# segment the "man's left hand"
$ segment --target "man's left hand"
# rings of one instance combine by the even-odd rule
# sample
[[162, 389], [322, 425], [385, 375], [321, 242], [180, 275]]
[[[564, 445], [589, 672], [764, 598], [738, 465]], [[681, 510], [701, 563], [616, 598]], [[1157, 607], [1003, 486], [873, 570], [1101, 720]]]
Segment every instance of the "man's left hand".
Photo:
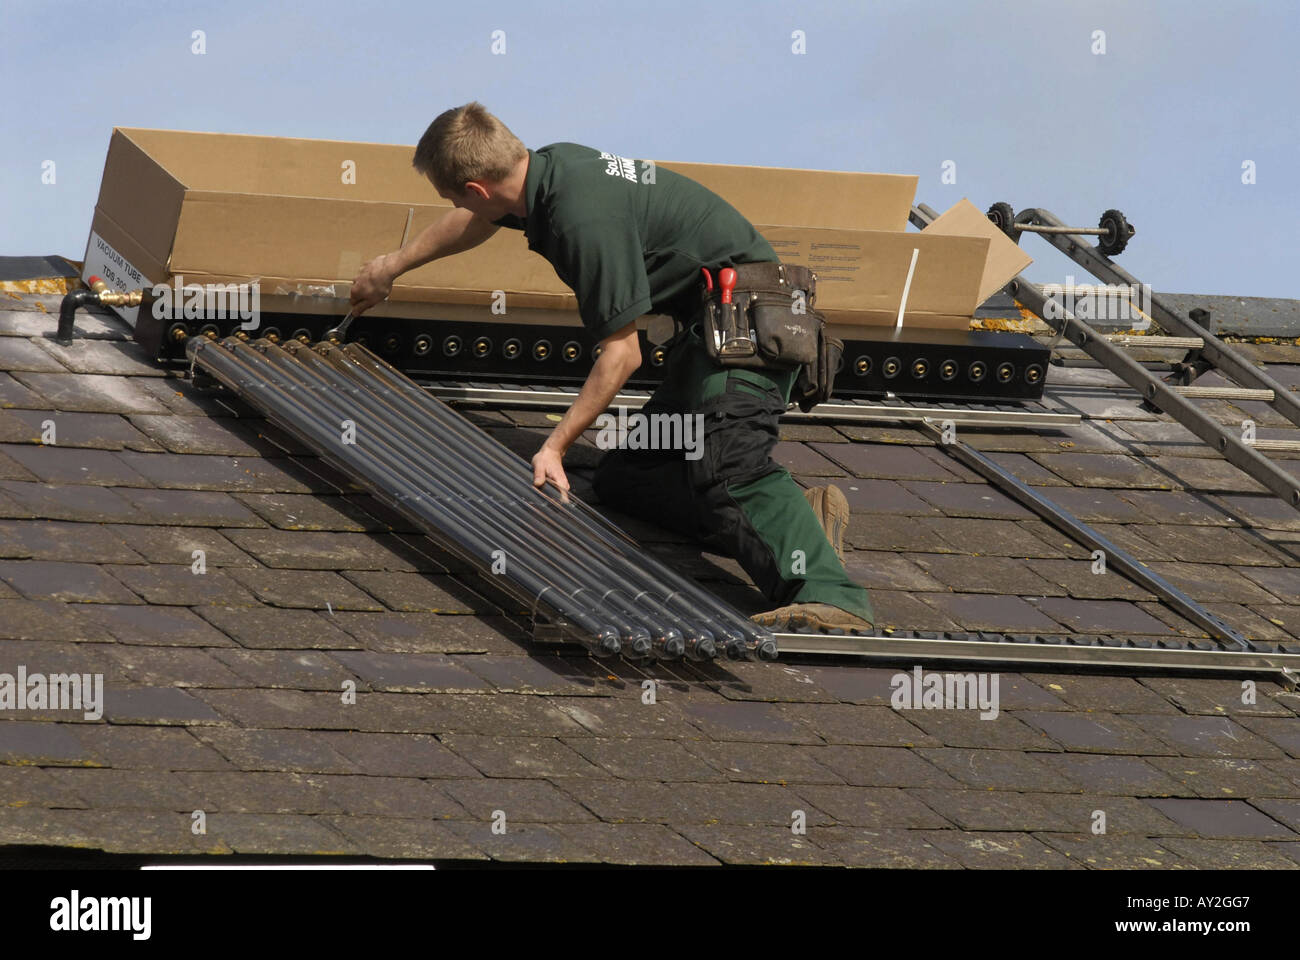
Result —
[[534, 485], [540, 488], [544, 487], [547, 481], [553, 482], [560, 491], [563, 502], [568, 502], [569, 483], [562, 465], [563, 454], [552, 447], [548, 444], [544, 444], [531, 460], [534, 472]]

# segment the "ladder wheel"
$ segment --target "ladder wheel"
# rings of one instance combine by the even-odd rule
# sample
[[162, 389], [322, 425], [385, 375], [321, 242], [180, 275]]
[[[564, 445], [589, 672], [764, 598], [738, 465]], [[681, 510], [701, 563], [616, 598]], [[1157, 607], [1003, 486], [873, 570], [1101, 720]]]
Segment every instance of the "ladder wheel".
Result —
[[1012, 230], [1012, 225], [1014, 221], [1014, 212], [1010, 204], [1005, 202], [997, 202], [991, 205], [986, 213], [987, 218], [996, 226], [1009, 236], [1014, 241], [1018, 241], [1019, 231]]
[[1100, 239], [1098, 246], [1099, 251], [1106, 256], [1115, 256], [1124, 250], [1129, 240], [1135, 231], [1120, 211], [1115, 209], [1109, 209], [1102, 216], [1099, 222], [1099, 228], [1107, 232]]

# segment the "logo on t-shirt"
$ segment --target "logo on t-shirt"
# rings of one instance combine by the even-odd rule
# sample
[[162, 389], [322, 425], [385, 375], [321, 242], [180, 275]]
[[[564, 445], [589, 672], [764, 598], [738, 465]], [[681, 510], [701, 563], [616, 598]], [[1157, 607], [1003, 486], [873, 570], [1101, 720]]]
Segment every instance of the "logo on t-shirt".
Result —
[[600, 152], [600, 158], [607, 161], [605, 173], [612, 176], [620, 176], [632, 182], [636, 182], [635, 160], [622, 157], [605, 152]]

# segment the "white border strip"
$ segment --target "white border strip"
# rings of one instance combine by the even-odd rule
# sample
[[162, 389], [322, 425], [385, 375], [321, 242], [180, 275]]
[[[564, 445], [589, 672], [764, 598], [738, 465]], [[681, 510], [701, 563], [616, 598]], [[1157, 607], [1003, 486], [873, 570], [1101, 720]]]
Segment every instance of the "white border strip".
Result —
[[919, 254], [919, 248], [914, 248], [903, 290], [898, 312], [895, 330], [901, 331], [903, 324], [905, 308], [909, 294], [910, 288]]

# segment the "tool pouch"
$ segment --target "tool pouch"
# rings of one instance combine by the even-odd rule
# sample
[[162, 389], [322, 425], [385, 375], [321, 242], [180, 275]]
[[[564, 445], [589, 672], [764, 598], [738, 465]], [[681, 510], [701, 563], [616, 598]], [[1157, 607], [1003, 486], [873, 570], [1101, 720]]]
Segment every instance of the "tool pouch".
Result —
[[737, 280], [730, 305], [722, 303], [719, 286], [710, 291], [701, 283], [701, 333], [707, 352], [720, 365], [757, 369], [790, 370], [815, 362], [818, 354], [818, 343], [824, 318], [812, 309], [815, 296], [815, 275], [806, 267], [775, 263], [755, 263], [736, 266]]
[[807, 412], [819, 403], [831, 399], [834, 379], [842, 364], [844, 345], [842, 341], [827, 334], [823, 322], [818, 325], [817, 349], [815, 361], [802, 366], [791, 390], [791, 399], [798, 404], [801, 411]]

